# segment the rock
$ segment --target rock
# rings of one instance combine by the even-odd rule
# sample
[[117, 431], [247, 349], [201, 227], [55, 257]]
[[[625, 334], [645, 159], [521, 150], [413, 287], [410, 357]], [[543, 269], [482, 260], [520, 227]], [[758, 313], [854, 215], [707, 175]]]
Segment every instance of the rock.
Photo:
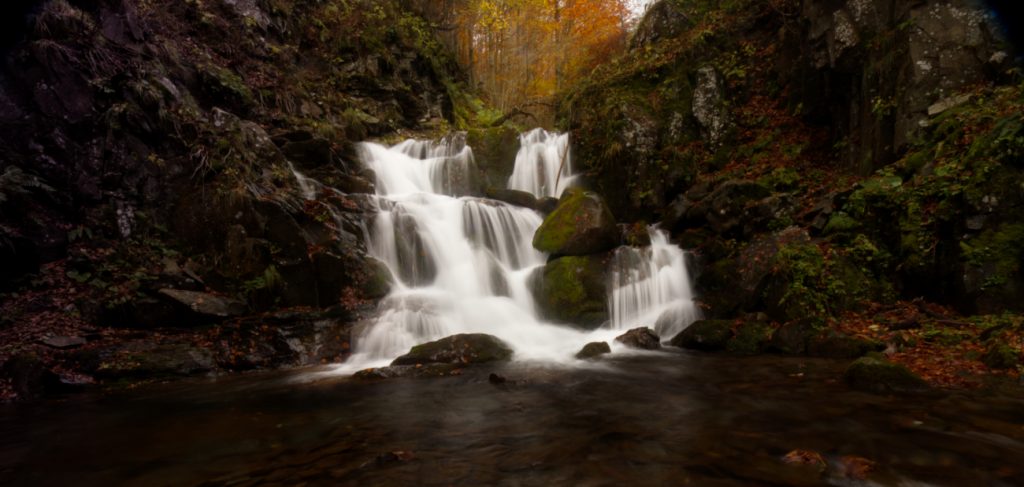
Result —
[[732, 327], [734, 322], [727, 320], [698, 320], [671, 339], [670, 345], [682, 348], [705, 351], [720, 351], [725, 349], [727, 344], [733, 335]]
[[610, 250], [619, 245], [619, 234], [614, 218], [608, 208], [597, 194], [577, 188], [570, 188], [565, 191], [556, 210], [546, 217], [534, 236], [533, 246], [537, 249], [555, 256], [578, 256], [596, 254]]
[[442, 377], [454, 375], [458, 375], [464, 365], [458, 364], [449, 364], [433, 363], [435, 364], [391, 366], [366, 369], [356, 372], [353, 376], [354, 379], [361, 380], [379, 380], [399, 378], [415, 378]]
[[41, 343], [53, 348], [63, 350], [75, 348], [79, 347], [87, 343], [87, 339], [76, 336], [55, 336], [42, 339]]
[[844, 380], [853, 388], [879, 394], [910, 392], [919, 392], [929, 389], [928, 384], [922, 379], [905, 367], [877, 357], [867, 356], [856, 360], [847, 368], [844, 374]]
[[300, 169], [309, 170], [332, 164], [333, 151], [330, 142], [323, 139], [315, 138], [303, 141], [289, 142], [281, 147], [282, 153]]
[[537, 210], [538, 201], [536, 197], [530, 193], [524, 191], [500, 188], [488, 188], [485, 192], [486, 197], [507, 203], [512, 205]]
[[647, 327], [639, 327], [630, 330], [614, 339], [628, 347], [633, 348], [649, 350], [653, 350], [661, 348], [660, 339], [654, 331]]
[[11, 379], [11, 385], [20, 398], [26, 399], [39, 397], [52, 390], [59, 383], [59, 379], [54, 373], [50, 371], [39, 357], [32, 353], [26, 352], [21, 352], [9, 358], [3, 365], [2, 370]]
[[557, 208], [559, 201], [557, 198], [551, 197], [544, 197], [537, 200], [536, 210], [540, 212], [546, 216], [553, 212]]
[[487, 185], [493, 187], [505, 187], [514, 170], [515, 162], [519, 146], [519, 135], [517, 131], [505, 125], [497, 127], [487, 128], [472, 128], [467, 133], [467, 143], [472, 147], [476, 165], [483, 174]]
[[608, 321], [606, 275], [610, 257], [606, 255], [580, 257], [563, 257], [550, 261], [535, 275], [539, 282], [532, 288], [541, 314], [544, 318], [563, 323], [571, 324], [586, 329], [595, 329]]
[[1016, 368], [1021, 362], [1021, 355], [1020, 351], [1003, 342], [993, 341], [987, 348], [986, 352], [982, 357], [982, 362], [990, 368], [1003, 370]]
[[673, 337], [683, 330], [689, 325], [699, 318], [700, 314], [695, 307], [693, 303], [684, 303], [666, 310], [657, 318], [654, 328], [655, 333], [661, 336], [668, 336]]
[[637, 28], [630, 42], [631, 49], [635, 49], [652, 44], [661, 40], [674, 38], [687, 30], [692, 26], [692, 22], [687, 16], [681, 6], [672, 1], [661, 0], [650, 5]]
[[483, 334], [458, 334], [435, 341], [415, 346], [408, 353], [395, 359], [391, 364], [392, 366], [426, 364], [470, 364], [509, 360], [514, 352], [502, 341], [494, 336]]
[[728, 341], [725, 348], [727, 352], [733, 353], [739, 355], [754, 355], [765, 351], [770, 341], [772, 333], [772, 328], [765, 323], [757, 321], [750, 322], [742, 321], [734, 329], [735, 336]]
[[724, 83], [721, 76], [713, 66], [704, 66], [697, 70], [697, 83], [693, 96], [693, 114], [703, 128], [706, 140], [710, 148], [717, 148], [721, 143], [729, 122], [729, 113], [725, 106]]
[[495, 373], [491, 373], [488, 378], [488, 381], [492, 384], [498, 385], [505, 384], [508, 379]]
[[641, 222], [630, 224], [618, 224], [620, 231], [622, 244], [635, 247], [645, 247], [651, 245], [650, 231], [645, 223]]
[[881, 351], [885, 349], [885, 345], [880, 342], [852, 337], [830, 330], [824, 334], [816, 336], [810, 339], [807, 345], [807, 352], [808, 356], [841, 359], [854, 359], [875, 351]]
[[180, 377], [195, 375], [208, 372], [214, 369], [216, 365], [213, 354], [210, 350], [183, 343], [157, 345], [145, 343], [137, 343], [122, 349], [114, 351], [103, 358], [94, 374], [105, 379]]
[[592, 342], [585, 345], [575, 356], [578, 359], [595, 359], [601, 356], [601, 355], [611, 353], [611, 348], [607, 342]]
[[205, 317], [221, 319], [245, 314], [247, 310], [245, 304], [235, 299], [217, 296], [202, 292], [171, 289], [162, 289], [158, 292], [187, 307], [193, 312]]
[[785, 323], [776, 329], [772, 334], [768, 349], [772, 351], [790, 355], [802, 355], [808, 352], [808, 345], [812, 338], [818, 334], [818, 329], [814, 320], [810, 319], [804, 319]]

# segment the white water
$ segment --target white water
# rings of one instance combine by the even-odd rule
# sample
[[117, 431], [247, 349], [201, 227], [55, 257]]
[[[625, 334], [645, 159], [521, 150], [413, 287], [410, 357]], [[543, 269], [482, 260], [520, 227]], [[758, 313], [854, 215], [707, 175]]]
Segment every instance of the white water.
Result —
[[520, 135], [520, 148], [515, 162], [514, 171], [508, 182], [508, 188], [529, 192], [538, 197], [559, 197], [564, 190], [572, 185], [574, 180], [568, 134], [550, 133], [540, 127], [531, 131]]
[[[528, 284], [532, 272], [545, 264], [548, 257], [532, 248], [532, 237], [543, 220], [538, 212], [496, 201], [472, 197], [455, 197], [460, 177], [473, 162], [472, 150], [459, 140], [447, 139], [441, 142], [407, 141], [392, 147], [369, 143], [360, 144], [362, 161], [376, 173], [378, 213], [368, 227], [368, 251], [387, 265], [397, 281], [390, 295], [381, 302], [379, 319], [355, 339], [353, 356], [335, 370], [345, 373], [385, 365], [415, 345], [458, 333], [486, 333], [499, 337], [514, 347], [516, 359], [568, 362], [585, 343], [598, 340], [611, 342], [624, 328], [635, 326], [653, 326], [657, 317], [667, 309], [693, 309], [683, 250], [669, 244], [664, 233], [652, 230], [654, 246], [646, 250], [618, 249], [608, 305], [615, 315], [609, 325], [592, 333], [540, 320]], [[568, 149], [568, 137], [537, 130], [524, 135], [510, 187], [526, 181], [531, 187], [518, 186], [539, 196], [557, 194], [549, 185]], [[559, 179], [559, 190], [573, 183], [569, 173]]]

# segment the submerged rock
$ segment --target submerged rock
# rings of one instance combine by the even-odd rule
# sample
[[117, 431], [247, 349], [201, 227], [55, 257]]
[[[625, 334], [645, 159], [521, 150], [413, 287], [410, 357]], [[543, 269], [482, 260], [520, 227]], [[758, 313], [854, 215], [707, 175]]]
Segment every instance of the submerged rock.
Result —
[[607, 342], [592, 342], [585, 345], [575, 356], [578, 359], [595, 359], [605, 354], [611, 353], [611, 348]]
[[416, 365], [409, 365], [391, 366], [365, 369], [354, 373], [353, 378], [359, 380], [377, 380], [401, 378], [443, 377], [458, 374], [462, 366], [458, 364], [427, 364], [422, 366]]
[[626, 332], [626, 333], [615, 338], [615, 340], [623, 344], [627, 347], [641, 349], [652, 350], [661, 348], [660, 339], [654, 331], [647, 327], [637, 327]]
[[930, 387], [925, 381], [902, 365], [893, 363], [877, 357], [867, 356], [854, 361], [846, 370], [844, 374], [845, 381], [853, 388], [879, 394], [899, 392], [917, 392], [926, 390]]
[[554, 256], [577, 256], [597, 254], [610, 250], [618, 246], [620, 235], [613, 216], [606, 204], [596, 193], [588, 192], [578, 188], [569, 188], [563, 195], [557, 208], [546, 218], [535, 234], [532, 245], [540, 251], [549, 253]]
[[505, 343], [496, 337], [485, 334], [458, 334], [435, 341], [415, 346], [406, 354], [397, 358], [392, 362], [391, 366], [427, 364], [467, 364], [509, 360], [513, 354], [512, 349]]
[[670, 345], [682, 348], [705, 351], [719, 351], [725, 349], [728, 341], [733, 337], [732, 326], [732, 321], [726, 320], [700, 320], [695, 322], [674, 337], [670, 340]]

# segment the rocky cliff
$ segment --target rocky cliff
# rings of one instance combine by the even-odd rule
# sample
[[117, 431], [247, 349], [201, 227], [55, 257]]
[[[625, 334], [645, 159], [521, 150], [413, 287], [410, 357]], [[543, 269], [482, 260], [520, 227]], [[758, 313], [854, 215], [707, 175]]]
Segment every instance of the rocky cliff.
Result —
[[[459, 73], [428, 22], [397, 1], [281, 1], [275, 0], [99, 1], [19, 1], [5, 22], [0, 73], [0, 289], [3, 293], [0, 358], [19, 392], [33, 395], [44, 375], [54, 383], [75, 383], [101, 376], [113, 378], [332, 360], [347, 354], [347, 328], [390, 287], [387, 270], [365, 255], [361, 224], [374, 181], [353, 158], [352, 143], [371, 137], [464, 124], [477, 105], [460, 87]], [[230, 321], [237, 316], [298, 306], [311, 311], [304, 315]], [[313, 176], [338, 190], [321, 187], [299, 175]]]

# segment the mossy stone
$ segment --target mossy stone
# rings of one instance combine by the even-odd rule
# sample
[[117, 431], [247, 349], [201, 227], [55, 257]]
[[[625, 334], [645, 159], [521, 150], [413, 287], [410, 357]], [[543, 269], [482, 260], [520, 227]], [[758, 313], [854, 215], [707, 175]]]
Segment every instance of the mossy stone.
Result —
[[772, 329], [769, 325], [759, 322], [743, 322], [736, 327], [735, 334], [726, 344], [725, 350], [729, 352], [740, 355], [752, 355], [760, 353], [764, 351], [770, 341]]
[[607, 342], [592, 342], [585, 345], [575, 356], [578, 359], [593, 360], [605, 354], [611, 353], [611, 348]]
[[856, 360], [847, 368], [844, 374], [844, 379], [852, 388], [879, 394], [909, 392], [920, 392], [928, 389], [929, 385], [925, 381], [905, 367], [874, 356], [867, 356]]
[[605, 203], [597, 194], [577, 188], [570, 188], [563, 195], [556, 209], [546, 217], [534, 236], [533, 245], [538, 250], [557, 256], [578, 256], [596, 254], [610, 250], [619, 245], [620, 235], [613, 216]]
[[540, 285], [535, 290], [536, 298], [542, 314], [546, 318], [588, 329], [597, 328], [608, 320], [606, 278], [605, 271], [609, 259], [607, 255], [580, 257], [576, 256], [562, 257], [548, 262], [542, 271]]
[[483, 334], [459, 334], [412, 347], [408, 353], [395, 359], [391, 364], [392, 366], [426, 364], [465, 364], [504, 361], [511, 359], [513, 351], [506, 343], [494, 336]]

